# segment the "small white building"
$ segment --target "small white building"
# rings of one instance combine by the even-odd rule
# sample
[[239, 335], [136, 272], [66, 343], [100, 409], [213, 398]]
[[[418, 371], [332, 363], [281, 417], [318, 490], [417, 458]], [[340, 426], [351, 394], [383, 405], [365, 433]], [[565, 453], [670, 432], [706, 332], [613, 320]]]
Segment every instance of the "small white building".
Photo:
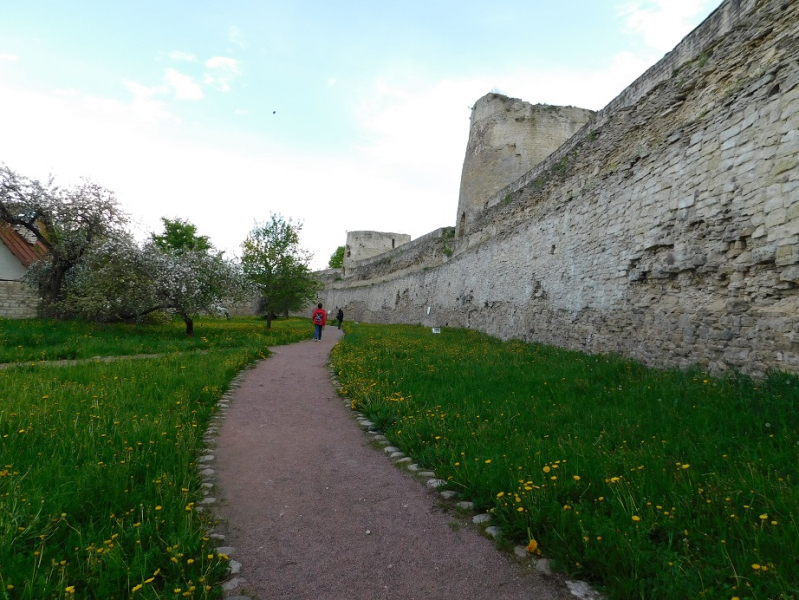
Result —
[[28, 241], [24, 236], [14, 229], [6, 225], [0, 225], [0, 318], [12, 318], [16, 319], [35, 318], [38, 314], [40, 299], [36, 291], [27, 284], [21, 281], [29, 266], [44, 255], [48, 250], [38, 241]]

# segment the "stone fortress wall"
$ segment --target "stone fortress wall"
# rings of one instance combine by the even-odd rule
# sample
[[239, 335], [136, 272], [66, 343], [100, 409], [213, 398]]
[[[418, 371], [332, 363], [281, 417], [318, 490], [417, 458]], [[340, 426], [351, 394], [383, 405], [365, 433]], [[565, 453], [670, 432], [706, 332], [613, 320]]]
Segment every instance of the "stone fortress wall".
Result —
[[345, 271], [359, 261], [365, 260], [393, 249], [411, 241], [411, 236], [407, 234], [371, 231], [349, 231], [347, 235], [343, 265]]
[[484, 210], [486, 201], [511, 181], [516, 180], [542, 161], [571, 137], [592, 117], [595, 112], [581, 108], [531, 104], [521, 100], [494, 93], [490, 93], [478, 100], [472, 108], [470, 131], [462, 173], [457, 215], [458, 233], [464, 233], [476, 215]]
[[799, 373], [799, 3], [788, 0], [726, 0], [709, 18], [539, 165], [486, 199], [463, 232], [446, 227], [383, 254], [353, 264], [343, 279], [330, 279], [320, 297], [327, 308], [344, 307], [347, 320], [469, 327], [506, 339], [517, 338], [592, 352], [615, 352], [657, 367], [685, 367], [696, 363], [715, 372], [733, 368], [758, 375], [774, 368]]

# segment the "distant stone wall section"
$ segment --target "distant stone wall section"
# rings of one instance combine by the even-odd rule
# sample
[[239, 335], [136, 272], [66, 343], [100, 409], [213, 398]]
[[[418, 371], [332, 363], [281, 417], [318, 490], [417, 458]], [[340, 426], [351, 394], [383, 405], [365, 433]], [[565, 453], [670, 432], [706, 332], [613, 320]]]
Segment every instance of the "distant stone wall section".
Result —
[[595, 112], [581, 108], [554, 106], [540, 104], [534, 105], [522, 100], [495, 93], [489, 93], [478, 100], [472, 108], [469, 138], [463, 165], [457, 215], [458, 235], [463, 234], [472, 223], [476, 215], [484, 210], [486, 199], [492, 196], [509, 183], [517, 179], [543, 160], [570, 138], [593, 116]]
[[411, 241], [411, 236], [407, 234], [388, 232], [366, 231], [352, 231], [347, 233], [347, 236], [343, 266], [346, 273], [356, 262], [382, 254]]
[[15, 319], [37, 318], [40, 302], [39, 297], [35, 290], [26, 284], [18, 281], [0, 281], [0, 318]]
[[472, 327], [502, 338], [518, 338], [593, 352], [613, 352], [638, 359], [655, 367], [683, 367], [696, 364], [717, 372], [733, 368], [758, 375], [772, 368], [799, 373], [799, 3], [784, 0], [726, 1], [676, 48], [588, 122], [583, 129], [536, 168], [494, 195], [463, 236], [430, 238], [359, 265], [356, 277], [332, 284], [323, 292], [326, 305], [343, 306], [350, 320]]

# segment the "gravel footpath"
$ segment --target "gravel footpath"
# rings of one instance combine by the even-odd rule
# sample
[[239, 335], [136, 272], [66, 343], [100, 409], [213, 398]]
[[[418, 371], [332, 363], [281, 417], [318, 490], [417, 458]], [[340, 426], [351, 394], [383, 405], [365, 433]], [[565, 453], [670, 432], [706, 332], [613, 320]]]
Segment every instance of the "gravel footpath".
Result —
[[441, 497], [406, 469], [397, 468], [353, 419], [353, 414], [336, 395], [325, 366], [331, 349], [342, 333], [328, 326], [321, 342], [310, 341], [271, 349], [275, 354], [247, 372], [232, 398], [216, 442], [214, 466], [220, 501], [214, 509], [221, 522], [219, 541], [241, 567], [226, 586], [228, 596], [245, 594], [260, 599], [467, 599], [567, 599], [575, 600], [559, 576], [543, 577], [529, 560], [518, 560], [499, 551], [468, 521], [443, 512]]

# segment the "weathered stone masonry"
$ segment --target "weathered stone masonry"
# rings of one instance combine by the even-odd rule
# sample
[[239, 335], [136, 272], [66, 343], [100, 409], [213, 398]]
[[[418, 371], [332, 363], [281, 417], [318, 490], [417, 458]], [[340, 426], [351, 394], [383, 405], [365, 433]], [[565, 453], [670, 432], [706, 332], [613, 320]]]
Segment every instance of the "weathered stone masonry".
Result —
[[27, 284], [17, 281], [0, 281], [0, 318], [20, 319], [33, 318], [37, 317], [40, 301], [38, 295]]
[[667, 56], [634, 83], [543, 163], [492, 197], [463, 237], [442, 231], [421, 244], [414, 242], [355, 266], [352, 278], [330, 282], [323, 296], [327, 307], [344, 306], [350, 320], [473, 327], [503, 338], [514, 337], [594, 352], [615, 352], [661, 367], [698, 364], [718, 372], [733, 367], [756, 375], [775, 368], [799, 373], [799, 3], [785, 0], [728, 0]]

